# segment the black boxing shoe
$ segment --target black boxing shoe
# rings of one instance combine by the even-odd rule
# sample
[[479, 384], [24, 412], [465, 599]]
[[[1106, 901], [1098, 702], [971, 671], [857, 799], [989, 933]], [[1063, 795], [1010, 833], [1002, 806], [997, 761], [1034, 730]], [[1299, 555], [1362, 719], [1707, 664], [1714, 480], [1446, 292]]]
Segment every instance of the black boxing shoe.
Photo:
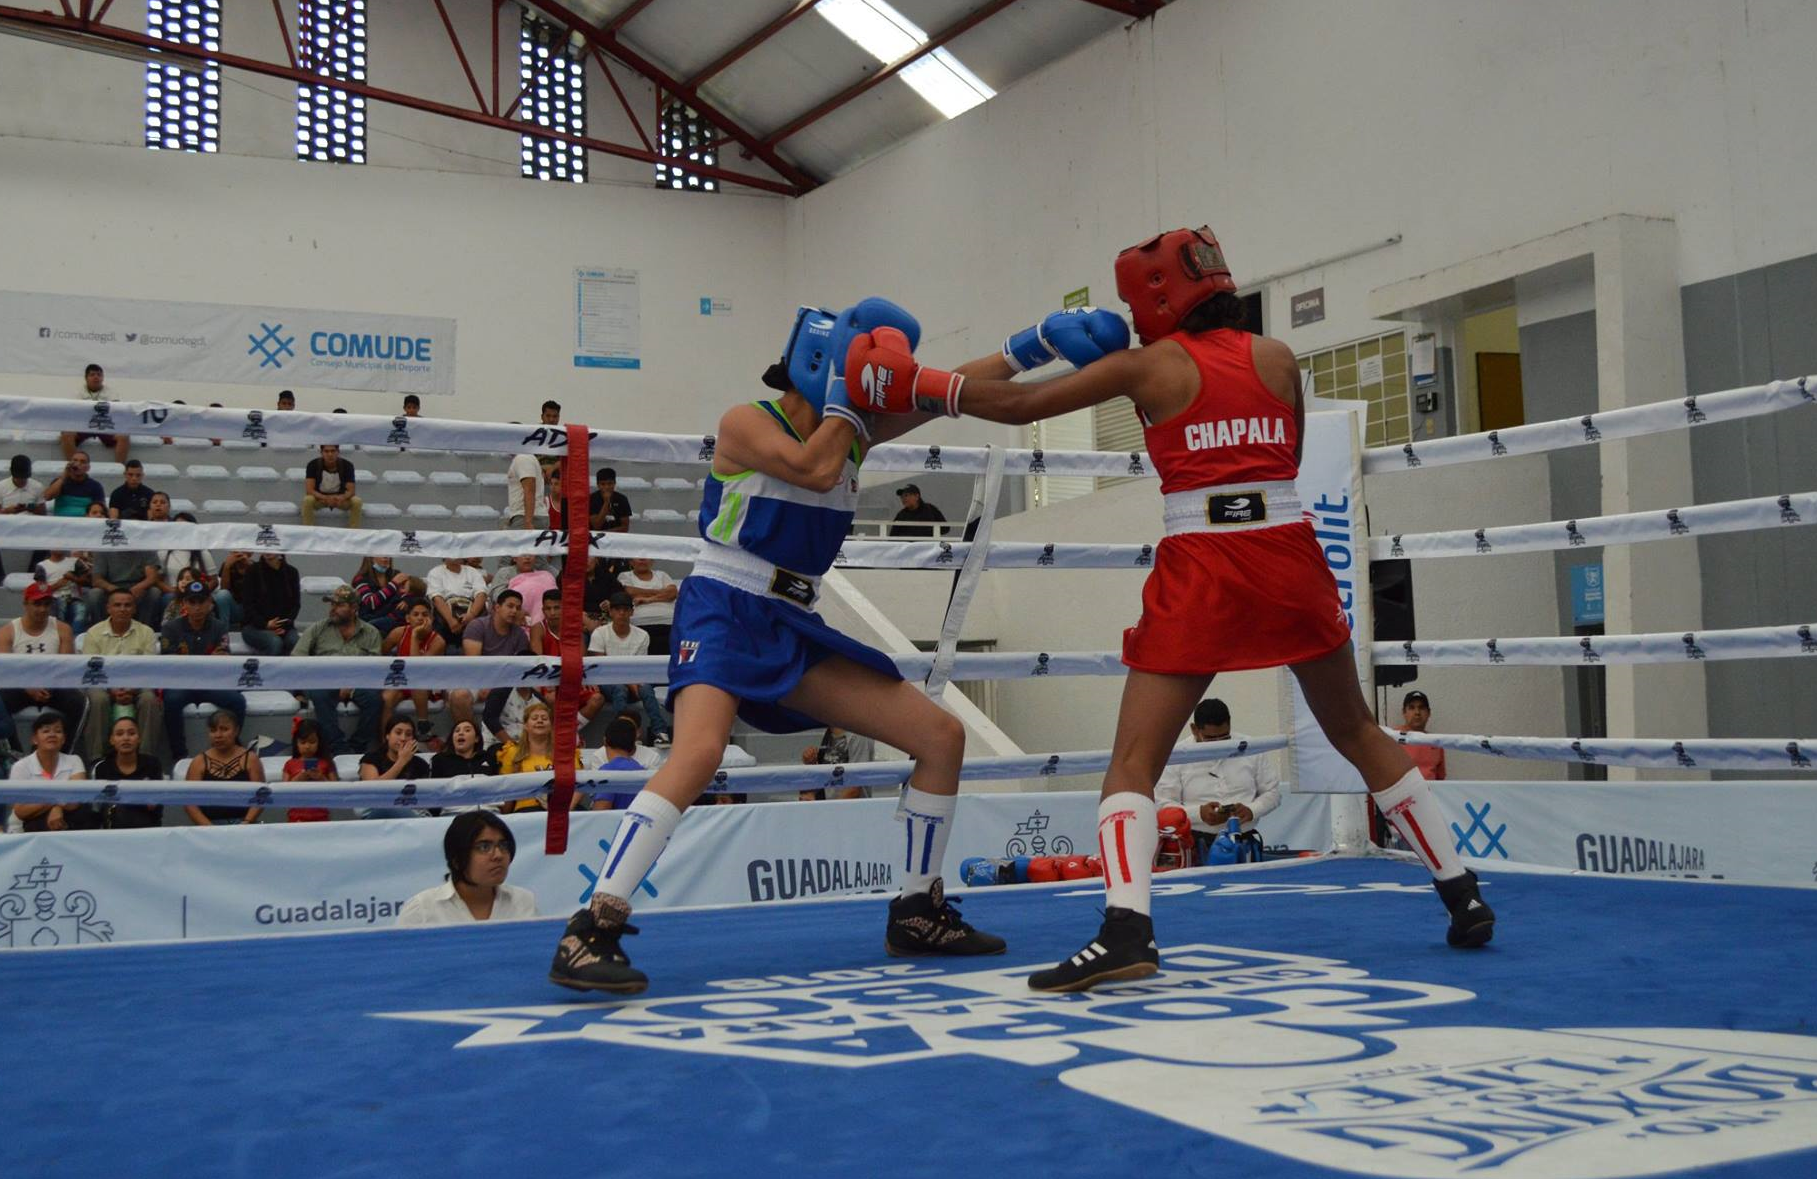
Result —
[[1446, 880], [1434, 880], [1434, 886], [1450, 914], [1451, 920], [1446, 933], [1447, 945], [1457, 948], [1478, 948], [1487, 944], [1493, 936], [1495, 913], [1481, 898], [1475, 873], [1466, 869], [1463, 875]]
[[1028, 980], [1029, 989], [1045, 992], [1076, 992], [1105, 983], [1146, 978], [1158, 972], [1158, 949], [1155, 943], [1151, 916], [1129, 909], [1109, 906], [1104, 912], [1104, 919], [1097, 937], [1069, 959], [1050, 969], [1032, 974]]
[[554, 983], [576, 990], [634, 994], [643, 992], [648, 986], [647, 976], [631, 966], [619, 943], [621, 936], [639, 932], [627, 922], [630, 911], [628, 903], [618, 898], [596, 892], [588, 908], [579, 910], [571, 918], [557, 949], [548, 977]]
[[964, 956], [999, 954], [1005, 952], [1006, 944], [1002, 938], [977, 930], [964, 921], [958, 909], [958, 901], [945, 898], [943, 880], [935, 878], [928, 892], [901, 896], [890, 902], [886, 938], [886, 952], [895, 958], [933, 955]]

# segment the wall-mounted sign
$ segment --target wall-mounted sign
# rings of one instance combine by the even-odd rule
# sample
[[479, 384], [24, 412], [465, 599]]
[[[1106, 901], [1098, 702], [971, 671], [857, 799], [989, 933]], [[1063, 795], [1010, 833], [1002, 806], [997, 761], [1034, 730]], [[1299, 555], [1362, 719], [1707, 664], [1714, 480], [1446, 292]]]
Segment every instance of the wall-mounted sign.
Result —
[[1063, 309], [1071, 309], [1085, 307], [1090, 305], [1089, 287], [1081, 287], [1064, 295], [1062, 302]]
[[1290, 304], [1291, 316], [1291, 326], [1297, 328], [1323, 321], [1325, 317], [1325, 291], [1320, 287], [1307, 292], [1291, 296]]

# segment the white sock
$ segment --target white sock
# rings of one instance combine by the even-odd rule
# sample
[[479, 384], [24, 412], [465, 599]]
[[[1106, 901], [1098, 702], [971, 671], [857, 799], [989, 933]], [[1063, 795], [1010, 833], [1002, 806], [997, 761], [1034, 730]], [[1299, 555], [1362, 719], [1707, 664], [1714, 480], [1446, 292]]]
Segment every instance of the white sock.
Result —
[[957, 803], [957, 794], [942, 795], [925, 792], [911, 786], [904, 790], [897, 812], [905, 827], [905, 844], [901, 896], [929, 891], [934, 880], [939, 877]]
[[1415, 768], [1388, 788], [1373, 794], [1376, 806], [1393, 825], [1408, 845], [1439, 881], [1461, 876], [1465, 869], [1447, 835], [1448, 829], [1425, 779]]
[[1155, 804], [1152, 798], [1135, 792], [1119, 792], [1102, 799], [1099, 807], [1098, 834], [1100, 855], [1106, 879], [1107, 905], [1149, 914], [1152, 868], [1158, 841]]
[[681, 818], [681, 813], [671, 802], [648, 790], [642, 790], [629, 807], [607, 852], [594, 890], [628, 902], [669, 842]]

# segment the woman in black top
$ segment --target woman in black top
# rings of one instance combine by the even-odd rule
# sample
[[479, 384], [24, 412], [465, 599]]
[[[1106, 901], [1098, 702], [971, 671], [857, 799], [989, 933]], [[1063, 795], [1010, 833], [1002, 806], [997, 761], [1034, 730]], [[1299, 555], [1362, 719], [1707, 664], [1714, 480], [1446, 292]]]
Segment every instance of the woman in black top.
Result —
[[[217, 709], [208, 720], [209, 748], [190, 761], [186, 780], [218, 782], [229, 781], [262, 783], [266, 781], [260, 760], [247, 748], [239, 744], [239, 719], [226, 709]], [[185, 809], [192, 822], [199, 826], [224, 825], [256, 822], [263, 810], [258, 806], [199, 806], [186, 805]]]
[[[417, 743], [414, 721], [407, 717], [393, 717], [381, 732], [376, 747], [361, 758], [359, 774], [361, 781], [408, 781], [432, 776], [429, 763], [416, 755]], [[418, 817], [423, 812], [416, 808], [403, 805], [357, 808], [356, 814], [359, 819], [398, 818]], [[406, 789], [400, 787], [399, 796], [401, 801]]]
[[461, 720], [453, 726], [447, 746], [435, 754], [430, 763], [430, 776], [440, 778], [467, 775], [497, 775], [498, 769], [494, 751], [482, 747], [477, 727], [472, 720]]
[[[158, 759], [140, 755], [141, 734], [136, 719], [131, 716], [123, 716], [114, 721], [109, 737], [110, 755], [96, 762], [91, 769], [90, 779], [101, 781], [157, 780], [164, 776]], [[163, 806], [117, 804], [103, 807], [101, 826], [105, 828], [120, 829], [158, 827], [162, 825]]]

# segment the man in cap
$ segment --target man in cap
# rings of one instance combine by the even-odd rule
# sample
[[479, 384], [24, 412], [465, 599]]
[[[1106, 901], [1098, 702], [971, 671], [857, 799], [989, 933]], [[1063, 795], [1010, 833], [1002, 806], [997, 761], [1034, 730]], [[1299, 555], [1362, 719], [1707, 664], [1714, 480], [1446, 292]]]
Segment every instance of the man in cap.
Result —
[[[382, 692], [373, 688], [313, 689], [306, 693], [327, 739], [331, 755], [369, 750], [375, 743], [383, 707]], [[381, 653], [382, 637], [376, 628], [358, 618], [356, 594], [349, 586], [338, 586], [321, 599], [330, 606], [328, 617], [303, 629], [292, 655], [297, 656], [376, 656]], [[352, 702], [357, 714], [353, 743], [350, 747], [338, 721], [338, 705], [343, 702]]]
[[[947, 522], [945, 516], [937, 507], [923, 500], [919, 487], [914, 484], [907, 484], [897, 489], [896, 493], [902, 506], [894, 518], [889, 534], [892, 538], [932, 538], [937, 532], [930, 524]], [[904, 525], [905, 521], [920, 522], [922, 526]]]

